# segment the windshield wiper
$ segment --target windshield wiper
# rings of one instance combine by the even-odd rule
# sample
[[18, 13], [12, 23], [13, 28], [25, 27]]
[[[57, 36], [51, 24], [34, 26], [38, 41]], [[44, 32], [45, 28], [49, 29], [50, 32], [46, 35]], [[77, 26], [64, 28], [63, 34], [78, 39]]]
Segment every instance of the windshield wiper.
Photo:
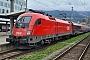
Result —
[[25, 28], [25, 24], [23, 23], [22, 22], [21, 28]]

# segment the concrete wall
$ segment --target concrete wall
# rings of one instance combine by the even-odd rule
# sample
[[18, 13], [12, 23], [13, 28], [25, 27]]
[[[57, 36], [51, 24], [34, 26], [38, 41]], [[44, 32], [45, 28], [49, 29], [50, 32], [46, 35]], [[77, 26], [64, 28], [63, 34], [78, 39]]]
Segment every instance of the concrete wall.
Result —
[[15, 46], [12, 45], [8, 43], [4, 43], [6, 44], [0, 44], [0, 53], [3, 52], [15, 49]]

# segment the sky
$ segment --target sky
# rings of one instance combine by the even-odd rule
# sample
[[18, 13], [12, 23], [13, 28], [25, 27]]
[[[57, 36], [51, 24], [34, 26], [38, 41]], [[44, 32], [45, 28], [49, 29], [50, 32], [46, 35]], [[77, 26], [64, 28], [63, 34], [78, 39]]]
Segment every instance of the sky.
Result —
[[47, 11], [54, 10], [66, 10], [64, 11], [68, 10], [66, 11], [71, 11], [73, 9], [71, 8], [72, 6], [74, 11], [90, 11], [90, 4], [89, 0], [27, 0], [28, 4], [28, 8], [30, 9], [39, 10], [43, 10]]

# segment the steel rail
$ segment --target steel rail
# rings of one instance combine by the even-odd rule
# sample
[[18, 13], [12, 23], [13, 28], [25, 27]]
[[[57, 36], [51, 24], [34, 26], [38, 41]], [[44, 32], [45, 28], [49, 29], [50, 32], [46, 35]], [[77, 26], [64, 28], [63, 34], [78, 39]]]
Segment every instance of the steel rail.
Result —
[[[1, 55], [7, 55], [10, 54], [10, 56], [5, 56], [3, 57], [3, 56], [1, 56], [2, 58], [0, 58], [1, 60], [4, 60], [19, 55], [23, 53], [23, 51], [20, 51], [16, 49], [15, 50], [8, 51], [6, 53], [4, 52], [4, 53], [1, 53]], [[13, 53], [14, 51], [15, 53]], [[12, 53], [13, 53], [13, 54]]]
[[86, 52], [87, 51], [90, 44], [90, 42], [89, 42], [82, 53], [78, 60], [82, 60], [83, 57]]
[[90, 36], [89, 34], [88, 36], [87, 36], [81, 40], [79, 41], [71, 47], [66, 50], [65, 51], [54, 58], [53, 59], [53, 60], [57, 60], [60, 56], [61, 57], [73, 48], [85, 39]]

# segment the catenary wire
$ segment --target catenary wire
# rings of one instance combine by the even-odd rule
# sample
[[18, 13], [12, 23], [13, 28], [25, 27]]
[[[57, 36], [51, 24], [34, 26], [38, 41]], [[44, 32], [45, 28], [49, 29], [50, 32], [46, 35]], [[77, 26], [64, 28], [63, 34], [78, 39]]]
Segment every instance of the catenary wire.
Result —
[[40, 4], [52, 9], [55, 10], [55, 9], [51, 7], [40, 2], [36, 0], [33, 0]]

